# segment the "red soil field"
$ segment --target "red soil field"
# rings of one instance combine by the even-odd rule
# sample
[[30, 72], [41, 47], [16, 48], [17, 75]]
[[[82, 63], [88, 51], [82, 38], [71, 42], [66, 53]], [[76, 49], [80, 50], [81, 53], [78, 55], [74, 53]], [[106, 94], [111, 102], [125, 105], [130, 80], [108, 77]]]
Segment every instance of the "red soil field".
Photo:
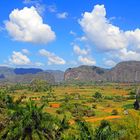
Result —
[[55, 108], [59, 108], [60, 106], [60, 104], [58, 103], [54, 103], [50, 104], [50, 107]]

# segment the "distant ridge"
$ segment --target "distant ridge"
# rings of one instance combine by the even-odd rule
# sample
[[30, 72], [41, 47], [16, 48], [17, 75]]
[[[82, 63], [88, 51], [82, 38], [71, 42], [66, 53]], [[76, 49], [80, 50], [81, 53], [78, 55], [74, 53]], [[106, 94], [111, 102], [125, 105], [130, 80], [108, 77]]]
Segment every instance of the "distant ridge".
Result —
[[114, 67], [110, 69], [107, 69], [95, 66], [90, 66], [82, 65], [78, 67], [72, 68], [68, 68], [65, 72], [58, 70], [44, 70], [37, 68], [14, 68], [4, 67], [0, 67], [0, 81], [1, 83], [5, 82], [18, 83], [18, 82], [23, 83], [28, 83], [34, 79], [42, 79], [47, 81], [50, 83], [58, 83], [63, 81], [70, 82], [76, 81], [85, 82], [129, 82], [131, 83], [140, 82], [140, 61], [124, 61], [126, 62], [121, 62], [119, 63]]
[[17, 68], [13, 69], [15, 68], [4, 67], [0, 67], [0, 82], [2, 83], [6, 82], [15, 83], [29, 83], [34, 79], [40, 79], [45, 80], [49, 83], [52, 83], [59, 82], [63, 81], [64, 75], [63, 77], [64, 73], [65, 72], [52, 70], [47, 71], [37, 68]]
[[126, 62], [121, 62], [119, 63], [114, 67], [110, 69], [106, 69], [94, 66], [81, 66], [74, 68], [70, 68], [65, 71], [64, 77], [65, 81], [75, 81], [91, 82], [89, 81], [94, 82], [100, 81], [105, 82], [140, 82], [140, 61], [124, 61]]
[[46, 72], [50, 73], [54, 76], [56, 84], [57, 83], [64, 81], [64, 72], [59, 70], [46, 70]]
[[14, 71], [15, 74], [19, 75], [22, 74], [20, 75], [27, 74], [37, 74], [39, 72], [43, 72], [43, 70], [42, 69], [34, 68], [15, 68]]

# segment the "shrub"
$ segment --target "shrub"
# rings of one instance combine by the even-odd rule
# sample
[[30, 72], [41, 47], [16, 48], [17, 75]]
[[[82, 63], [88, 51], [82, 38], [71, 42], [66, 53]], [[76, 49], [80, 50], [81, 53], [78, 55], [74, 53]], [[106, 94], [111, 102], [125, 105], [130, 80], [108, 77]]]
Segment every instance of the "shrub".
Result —
[[102, 94], [99, 92], [97, 92], [92, 96], [97, 99], [101, 99], [102, 98]]
[[104, 99], [109, 100], [113, 100], [113, 96], [105, 96]]
[[122, 108], [127, 109], [133, 109], [134, 107], [134, 105], [132, 104], [127, 104], [122, 106], [124, 107]]
[[97, 109], [97, 105], [96, 104], [92, 104], [92, 108]]
[[95, 134], [95, 140], [111, 140], [115, 139], [115, 135], [117, 135], [116, 132], [113, 131], [111, 127], [111, 125], [108, 121], [104, 120], [102, 120], [100, 125], [97, 129], [96, 127]]
[[[78, 127], [78, 129], [80, 133], [79, 134], [79, 138], [77, 139], [73, 138], [75, 139], [74, 140], [93, 140], [94, 139], [94, 135], [92, 127], [90, 124], [82, 120], [78, 119], [77, 118], [76, 123]], [[69, 140], [73, 140], [73, 139], [69, 139]]]
[[87, 117], [91, 117], [97, 115], [94, 113], [96, 112], [91, 109], [87, 110], [84, 110], [83, 115]]
[[64, 110], [62, 109], [57, 109], [56, 112], [58, 114], [63, 114], [64, 112]]
[[133, 90], [129, 92], [129, 95], [136, 95], [136, 91]]
[[114, 96], [114, 100], [112, 101], [116, 102], [120, 102], [126, 100], [123, 96]]
[[135, 99], [137, 97], [134, 95], [130, 95], [129, 94], [128, 99]]
[[111, 107], [113, 106], [109, 103], [105, 106], [107, 107]]
[[115, 109], [113, 110], [112, 111], [112, 115], [118, 115], [118, 111]]

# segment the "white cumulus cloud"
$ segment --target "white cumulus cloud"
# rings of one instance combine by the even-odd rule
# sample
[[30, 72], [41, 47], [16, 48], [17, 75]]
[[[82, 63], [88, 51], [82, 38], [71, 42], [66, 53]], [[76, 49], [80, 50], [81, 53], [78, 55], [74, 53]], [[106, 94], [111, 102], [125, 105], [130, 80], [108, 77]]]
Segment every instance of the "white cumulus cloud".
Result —
[[56, 13], [57, 12], [57, 8], [56, 5], [48, 5], [47, 8], [48, 11], [52, 13]]
[[48, 63], [49, 65], [53, 64], [62, 65], [66, 63], [66, 61], [62, 58], [61, 58], [53, 53], [50, 52], [44, 49], [41, 49], [39, 52], [39, 54], [48, 58]]
[[77, 36], [76, 32], [75, 32], [71, 30], [70, 33], [71, 35], [75, 37], [76, 36]]
[[137, 29], [130, 31], [126, 31], [125, 34], [128, 40], [130, 46], [136, 47], [134, 48], [136, 49], [140, 49], [140, 30], [138, 27]]
[[44, 64], [40, 62], [35, 62], [33, 65], [37, 67], [45, 66], [44, 65]]
[[11, 64], [18, 65], [27, 65], [31, 64], [31, 62], [29, 58], [25, 55], [20, 52], [13, 51], [13, 53], [11, 57], [10, 56], [9, 61]]
[[111, 66], [115, 65], [115, 63], [119, 61], [134, 60], [140, 60], [140, 28], [137, 28], [133, 30], [127, 30], [125, 31], [119, 28], [118, 26], [114, 25], [110, 22], [110, 17], [109, 20], [106, 16], [106, 10], [104, 6], [105, 5], [95, 5], [92, 11], [90, 12], [85, 12], [82, 16], [82, 17], [79, 21], [79, 23], [81, 26], [85, 34], [86, 40], [87, 41], [91, 43], [91, 45], [95, 46], [98, 50], [104, 53], [105, 51], [106, 53], [106, 54], [112, 58], [113, 58], [113, 61], [109, 59], [106, 60], [105, 65]]
[[121, 49], [127, 47], [128, 43], [124, 33], [119, 27], [112, 25], [106, 17], [106, 8], [105, 10], [104, 5], [96, 5], [93, 10], [92, 12], [85, 12], [83, 15], [83, 17], [79, 22], [83, 29], [87, 37], [90, 41], [94, 43], [94, 45], [100, 49], [104, 50], [108, 50]]
[[55, 33], [48, 24], [44, 24], [43, 21], [42, 17], [39, 15], [35, 7], [33, 7], [33, 6], [29, 8], [25, 7], [21, 10], [17, 9], [15, 9], [10, 13], [9, 17], [9, 21], [6, 21], [5, 24], [6, 29], [10, 35], [14, 40], [26, 42], [37, 43], [41, 43], [46, 44], [54, 40], [56, 36], [55, 37]]
[[80, 62], [85, 65], [95, 65], [96, 63], [96, 61], [91, 58], [82, 56], [79, 56], [78, 58], [79, 62]]
[[87, 55], [89, 52], [88, 48], [87, 50], [85, 49], [81, 49], [78, 45], [74, 45], [73, 47], [74, 53], [78, 54], [79, 55]]
[[119, 59], [124, 61], [129, 60], [136, 60], [140, 61], [140, 53], [136, 52], [137, 51], [128, 50], [125, 48], [121, 50], [117, 53], [119, 54], [116, 54], [116, 58], [117, 56]]
[[112, 67], [116, 65], [116, 62], [112, 60], [105, 60], [104, 63], [104, 65], [108, 67]]
[[26, 49], [22, 49], [22, 53], [27, 54], [25, 55], [29, 55], [30, 54], [29, 50]]
[[66, 12], [62, 12], [64, 13], [59, 13], [57, 14], [57, 18], [62, 19], [66, 19], [68, 17], [68, 13]]

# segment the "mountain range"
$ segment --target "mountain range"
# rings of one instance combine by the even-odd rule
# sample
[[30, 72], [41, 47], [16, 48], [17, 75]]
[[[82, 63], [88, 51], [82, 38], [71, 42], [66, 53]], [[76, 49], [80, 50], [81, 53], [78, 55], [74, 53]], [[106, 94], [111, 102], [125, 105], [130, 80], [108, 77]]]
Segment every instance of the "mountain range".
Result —
[[85, 65], [74, 68], [71, 68], [67, 69], [64, 75], [64, 79], [67, 81], [73, 81], [78, 80], [76, 81], [91, 82], [89, 81], [94, 82], [100, 81], [105, 82], [140, 82], [140, 61], [124, 61], [126, 62], [121, 62], [119, 63], [114, 67], [110, 69], [106, 69], [94, 66], [85, 66]]
[[126, 62], [121, 62], [119, 63], [114, 67], [110, 69], [107, 69], [95, 66], [90, 66], [82, 65], [78, 67], [72, 68], [68, 68], [65, 72], [58, 70], [44, 70], [36, 68], [16, 68], [4, 67], [0, 67], [0, 81], [1, 83], [5, 82], [16, 83], [28, 83], [32, 81], [34, 79], [41, 79], [46, 80], [50, 83], [58, 83], [63, 81], [70, 82], [76, 81], [85, 82], [100, 82], [98, 81], [107, 82], [140, 82], [140, 61], [124, 61]]
[[34, 79], [40, 79], [48, 81], [48, 83], [54, 83], [56, 82], [55, 77], [55, 76], [48, 72], [41, 69], [35, 68], [14, 68], [4, 67], [0, 67], [0, 81], [1, 83], [5, 82], [16, 83], [29, 83]]

